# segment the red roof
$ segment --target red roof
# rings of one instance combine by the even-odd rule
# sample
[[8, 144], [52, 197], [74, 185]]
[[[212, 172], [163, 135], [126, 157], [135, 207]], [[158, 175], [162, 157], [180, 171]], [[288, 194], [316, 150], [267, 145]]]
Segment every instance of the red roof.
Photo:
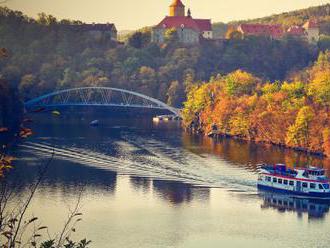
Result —
[[209, 19], [194, 19], [194, 20], [197, 24], [199, 26], [200, 30], [205, 31], [212, 31], [212, 29], [211, 20]]
[[184, 7], [184, 4], [180, 1], [182, 0], [174, 0], [172, 4], [171, 3], [170, 7]]
[[211, 31], [212, 29], [211, 21], [208, 19], [194, 19], [188, 16], [167, 16], [155, 27], [158, 28], [189, 28], [198, 31]]
[[275, 38], [279, 38], [283, 36], [283, 31], [281, 25], [276, 25], [256, 24], [241, 24], [239, 27], [244, 34], [257, 35], [269, 35]]
[[319, 27], [318, 22], [315, 20], [310, 20], [306, 22], [303, 27], [306, 29], [317, 28]]
[[287, 31], [288, 34], [293, 35], [299, 35], [297, 36], [305, 35], [305, 29], [303, 27], [299, 26], [291, 26]]

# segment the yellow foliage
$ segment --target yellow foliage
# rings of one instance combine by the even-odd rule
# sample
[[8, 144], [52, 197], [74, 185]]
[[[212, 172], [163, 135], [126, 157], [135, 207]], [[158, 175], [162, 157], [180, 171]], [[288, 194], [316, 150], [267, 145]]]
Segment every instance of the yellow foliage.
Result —
[[309, 96], [312, 96], [316, 102], [327, 105], [330, 105], [330, 70], [326, 70], [324, 71], [320, 71], [316, 73], [315, 72], [314, 78], [310, 85], [309, 84], [308, 92]]
[[200, 130], [209, 131], [215, 123], [220, 133], [233, 135], [245, 139], [302, 148], [307, 150], [320, 152], [330, 156], [330, 128], [323, 129], [330, 125], [330, 116], [329, 112], [330, 102], [330, 52], [322, 54], [313, 67], [303, 71], [305, 76], [292, 82], [279, 82], [262, 84], [260, 79], [246, 72], [239, 70], [233, 72], [225, 76], [219, 77], [208, 83], [192, 87], [188, 92], [188, 98], [184, 108], [184, 122], [188, 123], [193, 120]]
[[224, 79], [224, 89], [227, 94], [233, 96], [238, 96], [246, 94], [252, 94], [260, 80], [251, 74], [240, 70], [237, 70], [227, 75]]
[[288, 145], [290, 145], [304, 147], [308, 146], [308, 139], [309, 133], [310, 123], [313, 119], [314, 115], [313, 109], [309, 106], [305, 106], [298, 112], [295, 123], [289, 127], [287, 134], [287, 139], [286, 141]]
[[13, 168], [12, 166], [12, 162], [16, 159], [13, 157], [9, 156], [5, 156], [1, 159], [0, 160], [0, 176], [3, 176], [4, 172], [5, 171]]

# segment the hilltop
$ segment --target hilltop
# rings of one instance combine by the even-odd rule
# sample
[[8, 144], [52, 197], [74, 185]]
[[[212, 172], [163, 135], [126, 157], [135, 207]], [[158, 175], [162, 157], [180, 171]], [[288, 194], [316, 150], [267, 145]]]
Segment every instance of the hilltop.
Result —
[[282, 13], [264, 17], [260, 18], [244, 20], [233, 21], [228, 23], [222, 23], [220, 22], [212, 24], [217, 37], [224, 37], [227, 30], [230, 25], [238, 25], [244, 23], [251, 23], [274, 24], [280, 24], [286, 28], [295, 25], [301, 26], [307, 21], [311, 19], [316, 19], [320, 24], [320, 30], [322, 34], [330, 35], [330, 4], [326, 4], [324, 5], [311, 7], [304, 9], [287, 12]]

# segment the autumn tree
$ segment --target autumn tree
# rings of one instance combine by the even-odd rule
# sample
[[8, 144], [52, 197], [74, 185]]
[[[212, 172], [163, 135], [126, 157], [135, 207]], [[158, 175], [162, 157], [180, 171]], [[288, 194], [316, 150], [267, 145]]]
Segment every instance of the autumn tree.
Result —
[[308, 147], [309, 137], [309, 132], [310, 124], [314, 116], [314, 113], [311, 107], [305, 106], [298, 112], [295, 122], [292, 126], [289, 127], [287, 134], [287, 144], [291, 146], [304, 147]]

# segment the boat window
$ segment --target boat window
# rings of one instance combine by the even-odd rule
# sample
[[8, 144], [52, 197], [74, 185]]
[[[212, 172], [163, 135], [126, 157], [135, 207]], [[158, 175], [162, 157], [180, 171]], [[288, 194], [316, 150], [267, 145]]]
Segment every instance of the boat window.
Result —
[[289, 185], [294, 186], [294, 181], [289, 181]]
[[319, 189], [323, 190], [324, 189], [322, 185], [323, 184], [319, 184]]
[[314, 183], [310, 183], [310, 187], [311, 189], [315, 189], [316, 188], [316, 184]]
[[277, 182], [277, 178], [273, 178], [273, 182], [276, 183]]
[[324, 189], [329, 189], [329, 184], [323, 184]]
[[288, 180], [284, 180], [283, 183], [286, 185], [288, 185]]
[[282, 184], [282, 179], [278, 179], [278, 183], [281, 184]]
[[269, 182], [271, 181], [271, 177], [266, 177], [266, 181], [270, 181]]
[[305, 181], [303, 184], [302, 182], [302, 187], [307, 188], [308, 186], [308, 185]]

